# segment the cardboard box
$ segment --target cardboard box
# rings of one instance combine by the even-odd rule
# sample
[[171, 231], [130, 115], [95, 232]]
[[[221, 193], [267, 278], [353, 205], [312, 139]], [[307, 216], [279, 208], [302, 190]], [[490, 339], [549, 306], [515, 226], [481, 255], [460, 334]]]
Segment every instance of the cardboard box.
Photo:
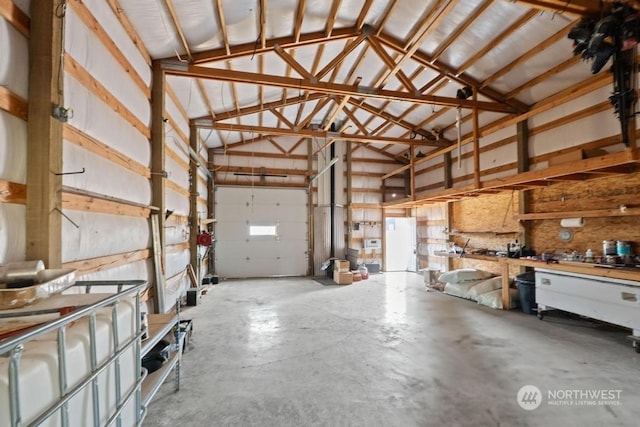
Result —
[[548, 162], [548, 166], [554, 166], [559, 164], [571, 162], [588, 158], [596, 157], [608, 154], [605, 150], [601, 149], [585, 149], [577, 148], [562, 154], [554, 155], [550, 158]]
[[344, 272], [334, 271], [333, 279], [335, 283], [339, 284], [340, 285], [345, 285], [352, 284], [353, 282], [353, 275], [350, 271]]
[[335, 260], [334, 263], [334, 271], [344, 272], [348, 272], [350, 271], [349, 267], [350, 265], [349, 261], [345, 260]]

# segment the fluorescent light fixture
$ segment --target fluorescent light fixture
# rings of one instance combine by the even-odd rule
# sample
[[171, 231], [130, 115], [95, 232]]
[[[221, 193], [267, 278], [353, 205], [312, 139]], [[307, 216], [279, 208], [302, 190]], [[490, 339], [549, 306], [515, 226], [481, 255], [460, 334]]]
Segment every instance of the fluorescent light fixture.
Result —
[[326, 166], [313, 177], [311, 178], [310, 183], [311, 184], [312, 184], [332, 166], [339, 160], [339, 157], [334, 157]]

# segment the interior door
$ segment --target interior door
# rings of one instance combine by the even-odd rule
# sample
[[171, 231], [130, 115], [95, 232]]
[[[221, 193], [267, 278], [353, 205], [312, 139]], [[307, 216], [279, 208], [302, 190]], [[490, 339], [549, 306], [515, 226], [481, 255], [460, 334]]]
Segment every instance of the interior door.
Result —
[[393, 217], [386, 219], [385, 247], [386, 261], [386, 271], [416, 271], [416, 261], [417, 257], [416, 246], [416, 223], [415, 218]]
[[308, 270], [308, 211], [306, 190], [296, 189], [253, 187], [217, 187], [215, 198], [215, 217], [217, 221], [215, 227], [215, 245], [216, 273], [223, 278], [237, 278], [283, 276], [305, 276]]

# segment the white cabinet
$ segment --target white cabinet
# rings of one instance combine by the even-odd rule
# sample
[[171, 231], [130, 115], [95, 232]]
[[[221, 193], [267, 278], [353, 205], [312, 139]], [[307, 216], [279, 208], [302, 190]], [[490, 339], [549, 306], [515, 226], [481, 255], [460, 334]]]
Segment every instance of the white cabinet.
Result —
[[632, 330], [634, 337], [640, 337], [640, 282], [552, 270], [548, 270], [536, 268], [536, 300], [540, 314], [545, 310], [555, 308], [625, 327]]

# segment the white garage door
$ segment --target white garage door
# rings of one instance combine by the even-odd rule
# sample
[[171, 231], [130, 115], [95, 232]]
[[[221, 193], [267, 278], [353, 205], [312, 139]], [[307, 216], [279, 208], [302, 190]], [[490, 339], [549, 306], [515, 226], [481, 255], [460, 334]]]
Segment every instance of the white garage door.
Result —
[[215, 217], [217, 221], [215, 227], [215, 265], [217, 274], [224, 278], [264, 277], [273, 276], [303, 276], [307, 274], [308, 266], [308, 222], [307, 191], [298, 189], [235, 187], [217, 187], [215, 197]]

